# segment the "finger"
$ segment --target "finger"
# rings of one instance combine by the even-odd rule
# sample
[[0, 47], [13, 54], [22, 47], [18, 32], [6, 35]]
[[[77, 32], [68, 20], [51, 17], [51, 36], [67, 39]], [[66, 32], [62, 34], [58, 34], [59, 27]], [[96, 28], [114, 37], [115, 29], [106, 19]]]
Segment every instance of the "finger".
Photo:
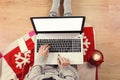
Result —
[[44, 45], [41, 45], [39, 49], [39, 51], [44, 49]]
[[63, 67], [64, 65], [64, 63], [61, 58], [58, 58], [58, 63], [59, 67]]
[[67, 58], [62, 57], [64, 58], [62, 58], [65, 63], [66, 59]]
[[49, 50], [45, 50], [44, 54], [45, 52], [45, 54], [43, 55], [48, 56], [49, 52]]
[[66, 57], [65, 59], [64, 57], [62, 59], [63, 61], [63, 65], [64, 67], [67, 63]]
[[48, 44], [45, 49], [45, 50], [49, 50], [50, 46]]
[[69, 59], [66, 59], [67, 62], [70, 63]]
[[63, 62], [67, 62], [68, 61], [67, 58], [62, 57]]
[[49, 45], [45, 44], [47, 45], [43, 45], [43, 49], [47, 49], [45, 48]]
[[61, 65], [61, 63], [58, 57], [57, 59], [58, 65]]
[[63, 62], [63, 58], [60, 56], [58, 56], [58, 59], [61, 61], [59, 62]]
[[65, 58], [63, 58], [63, 60], [69, 62], [69, 59]]
[[70, 65], [70, 62], [68, 58], [66, 61], [66, 66]]
[[43, 49], [43, 45], [41, 45], [39, 49], [39, 50], [42, 49]]
[[61, 64], [59, 58], [60, 55], [58, 53], [57, 61], [59, 66]]
[[69, 59], [65, 58], [63, 58], [64, 66], [66, 66], [70, 64], [70, 63]]
[[63, 58], [59, 55], [61, 54], [58, 54], [58, 58], [62, 59]]
[[66, 62], [65, 58], [62, 57], [60, 58], [61, 66], [65, 66], [67, 62]]
[[38, 52], [41, 52], [43, 50], [43, 46], [40, 47]]
[[63, 61], [62, 57], [58, 56], [59, 64], [62, 65]]
[[48, 46], [44, 51], [46, 52], [44, 53], [48, 55], [50, 46]]

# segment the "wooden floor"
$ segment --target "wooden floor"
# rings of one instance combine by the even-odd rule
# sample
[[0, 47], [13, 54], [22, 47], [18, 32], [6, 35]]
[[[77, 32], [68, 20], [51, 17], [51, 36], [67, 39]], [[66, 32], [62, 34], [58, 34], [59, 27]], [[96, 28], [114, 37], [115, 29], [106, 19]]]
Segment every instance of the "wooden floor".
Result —
[[[72, 0], [72, 5], [73, 15], [82, 15], [86, 16], [86, 22], [94, 27], [96, 35], [95, 36], [96, 44], [96, 48], [103, 52], [105, 58], [105, 62], [100, 66], [99, 73], [99, 80], [120, 80], [120, 50], [120, 23], [120, 1], [118, 0]], [[31, 30], [32, 30], [32, 26], [29, 18], [32, 16], [48, 16], [49, 12], [52, 2], [52, 0], [0, 0], [0, 51], [12, 42]]]

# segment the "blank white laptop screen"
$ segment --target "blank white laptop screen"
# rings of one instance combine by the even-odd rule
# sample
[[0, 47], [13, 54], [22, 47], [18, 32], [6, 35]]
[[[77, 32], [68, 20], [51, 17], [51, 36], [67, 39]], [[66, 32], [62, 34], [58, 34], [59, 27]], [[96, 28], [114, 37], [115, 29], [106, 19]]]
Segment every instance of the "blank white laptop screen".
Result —
[[46, 31], [50, 32], [49, 31], [51, 32], [54, 31], [52, 32], [57, 31], [55, 32], [60, 31], [79, 31], [79, 33], [82, 29], [84, 22], [84, 17], [64, 17], [60, 18], [62, 17], [50, 18], [51, 17], [47, 18], [41, 18], [37, 17], [39, 18], [32, 18], [32, 20], [34, 24], [33, 24], [35, 28], [36, 32], [44, 32], [44, 31], [48, 32]]

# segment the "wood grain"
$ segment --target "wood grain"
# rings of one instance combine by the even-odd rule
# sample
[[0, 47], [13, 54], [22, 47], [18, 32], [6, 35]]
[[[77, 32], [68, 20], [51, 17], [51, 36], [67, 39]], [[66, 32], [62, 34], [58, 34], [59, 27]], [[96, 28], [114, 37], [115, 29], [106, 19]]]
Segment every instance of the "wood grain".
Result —
[[[72, 5], [73, 15], [82, 15], [86, 16], [86, 22], [94, 27], [95, 31], [96, 49], [97, 49], [103, 52], [105, 58], [105, 62], [100, 66], [99, 71], [99, 80], [120, 80], [120, 64], [119, 60], [120, 56], [119, 54], [120, 44], [120, 26], [119, 22], [120, 20], [120, 1], [118, 0], [72, 0]], [[31, 30], [32, 30], [32, 26], [29, 18], [32, 16], [48, 16], [50, 8], [51, 8], [52, 0], [0, 0], [0, 51], [12, 42]]]

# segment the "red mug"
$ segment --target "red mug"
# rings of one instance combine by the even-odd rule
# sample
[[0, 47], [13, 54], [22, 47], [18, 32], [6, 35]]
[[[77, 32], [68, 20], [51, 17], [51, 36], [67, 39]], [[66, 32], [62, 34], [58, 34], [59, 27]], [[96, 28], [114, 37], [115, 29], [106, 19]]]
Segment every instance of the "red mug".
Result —
[[94, 50], [94, 52], [90, 59], [89, 58], [89, 62], [93, 65], [98, 66], [103, 62], [104, 62], [104, 58], [102, 52], [98, 50]]

